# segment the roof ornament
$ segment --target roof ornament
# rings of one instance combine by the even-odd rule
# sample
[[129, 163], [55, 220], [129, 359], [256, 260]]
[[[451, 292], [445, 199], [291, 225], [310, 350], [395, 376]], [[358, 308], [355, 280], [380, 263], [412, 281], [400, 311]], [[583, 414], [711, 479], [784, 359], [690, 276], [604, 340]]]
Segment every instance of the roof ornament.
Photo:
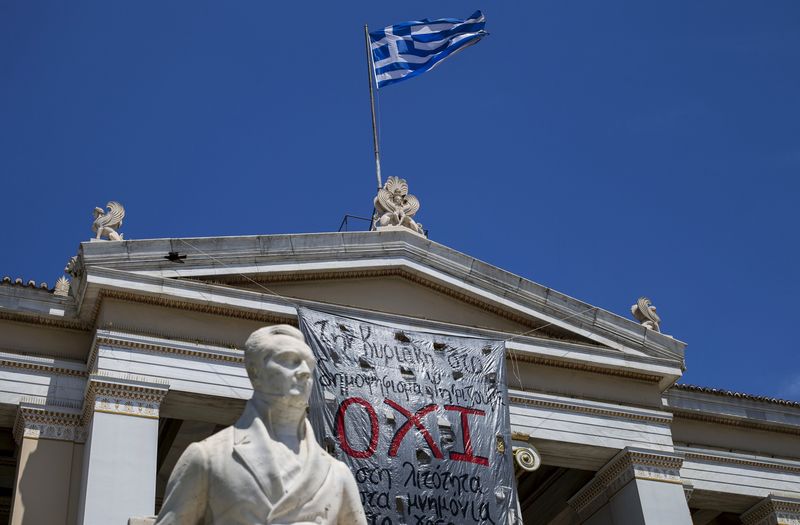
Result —
[[122, 226], [122, 221], [125, 215], [125, 209], [121, 204], [115, 201], [111, 201], [107, 203], [108, 214], [101, 208], [97, 206], [94, 210], [94, 221], [91, 229], [96, 233], [96, 240], [101, 240], [104, 235], [108, 240], [117, 241], [123, 240], [123, 235], [117, 231]]
[[408, 185], [407, 180], [392, 176], [387, 179], [383, 187], [379, 189], [374, 201], [376, 212], [374, 218], [374, 227], [378, 230], [398, 230], [407, 229], [421, 236], [427, 236], [421, 224], [415, 222], [412, 218], [419, 209], [420, 203], [416, 197], [408, 193]]
[[660, 324], [661, 320], [656, 311], [656, 307], [652, 305], [652, 303], [650, 299], [646, 297], [640, 297], [635, 304], [631, 306], [631, 311], [635, 319], [647, 328], [660, 333]]
[[74, 278], [79, 278], [83, 273], [83, 268], [82, 264], [77, 255], [70, 258], [67, 264], [64, 269], [64, 272]]
[[54, 292], [53, 292], [55, 296], [63, 297], [67, 297], [69, 295], [70, 283], [66, 277], [62, 276], [55, 282]]

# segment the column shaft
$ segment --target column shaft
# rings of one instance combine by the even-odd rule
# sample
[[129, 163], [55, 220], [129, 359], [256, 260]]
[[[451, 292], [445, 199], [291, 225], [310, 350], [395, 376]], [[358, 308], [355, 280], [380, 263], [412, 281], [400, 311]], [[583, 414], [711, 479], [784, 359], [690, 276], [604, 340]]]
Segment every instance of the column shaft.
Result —
[[155, 500], [159, 404], [166, 392], [166, 386], [132, 379], [93, 375], [90, 379], [87, 392], [85, 419], [87, 428], [87, 437], [83, 459], [83, 471], [78, 518], [78, 523], [88, 525], [112, 523], [126, 523], [131, 516], [153, 515]]
[[51, 407], [29, 400], [21, 404], [18, 410], [14, 433], [18, 446], [18, 458], [10, 525], [36, 525], [40, 524], [67, 525], [74, 523], [74, 512], [70, 515], [77, 502], [77, 493], [72, 485], [75, 471], [80, 471], [80, 452], [84, 445], [74, 442], [82, 438], [80, 411], [76, 409], [71, 411], [62, 407]]

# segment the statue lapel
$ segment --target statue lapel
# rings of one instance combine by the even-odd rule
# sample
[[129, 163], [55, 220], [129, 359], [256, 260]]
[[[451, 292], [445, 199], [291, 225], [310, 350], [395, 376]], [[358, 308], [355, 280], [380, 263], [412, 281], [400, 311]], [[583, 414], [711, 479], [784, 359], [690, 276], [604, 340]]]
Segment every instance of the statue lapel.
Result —
[[305, 420], [306, 434], [302, 446], [306, 448], [306, 458], [299, 474], [288, 488], [287, 492], [275, 505], [270, 515], [270, 520], [278, 518], [309, 501], [318, 493], [328, 476], [332, 461], [325, 451], [317, 443], [310, 423]]
[[248, 402], [242, 415], [234, 427], [234, 442], [233, 446], [234, 454], [238, 456], [247, 468], [270, 503], [274, 505], [283, 494], [283, 487], [279, 470], [275, 462], [274, 453], [270, 444], [271, 440], [261, 420], [257, 416], [256, 411]]

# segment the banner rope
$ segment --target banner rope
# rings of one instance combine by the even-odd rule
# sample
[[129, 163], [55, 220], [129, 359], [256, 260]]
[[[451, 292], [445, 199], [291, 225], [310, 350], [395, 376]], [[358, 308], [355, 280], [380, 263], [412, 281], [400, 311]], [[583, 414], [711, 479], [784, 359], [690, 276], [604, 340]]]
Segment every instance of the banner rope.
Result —
[[[514, 335], [503, 340], [501, 340], [504, 344], [519, 337], [523, 337], [553, 325], [558, 322], [577, 317], [594, 310], [599, 309], [595, 305], [579, 312], [563, 317], [522, 333]], [[269, 288], [245, 274], [237, 271], [238, 275], [270, 294], [288, 302], [296, 307], [301, 306], [294, 298], [290, 298], [282, 295]], [[515, 352], [506, 352], [510, 357], [512, 365], [512, 370], [521, 390], [525, 391], [520, 372], [518, 360]], [[184, 239], [177, 239], [199, 253], [207, 257], [216, 263], [226, 268], [232, 268], [231, 266], [202, 250]], [[554, 416], [550, 415], [541, 419], [531, 430], [537, 429]], [[567, 355], [570, 351], [565, 351], [560, 357]]]

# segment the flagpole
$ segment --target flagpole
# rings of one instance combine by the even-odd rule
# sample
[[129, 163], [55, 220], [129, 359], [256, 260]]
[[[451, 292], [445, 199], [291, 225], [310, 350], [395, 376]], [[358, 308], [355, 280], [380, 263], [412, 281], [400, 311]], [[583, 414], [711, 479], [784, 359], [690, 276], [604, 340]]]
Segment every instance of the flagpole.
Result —
[[373, 137], [375, 161], [378, 189], [382, 188], [381, 165], [380, 167], [379, 144], [376, 123], [375, 99], [373, 83], [374, 68], [371, 51], [369, 33], [366, 23], [364, 26], [367, 60], [369, 84], [372, 124]]

